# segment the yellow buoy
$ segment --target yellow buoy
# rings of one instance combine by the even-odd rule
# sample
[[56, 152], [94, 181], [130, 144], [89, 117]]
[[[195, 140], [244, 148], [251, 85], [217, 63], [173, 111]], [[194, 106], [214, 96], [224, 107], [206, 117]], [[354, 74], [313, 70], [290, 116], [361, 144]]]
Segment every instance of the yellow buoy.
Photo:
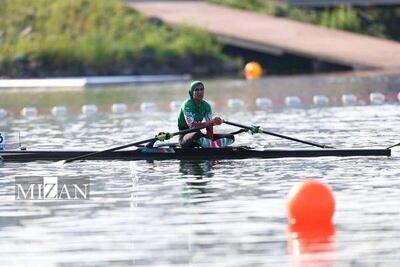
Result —
[[259, 79], [261, 76], [263, 71], [261, 65], [257, 62], [253, 61], [246, 64], [244, 70], [244, 74], [246, 79], [249, 80]]

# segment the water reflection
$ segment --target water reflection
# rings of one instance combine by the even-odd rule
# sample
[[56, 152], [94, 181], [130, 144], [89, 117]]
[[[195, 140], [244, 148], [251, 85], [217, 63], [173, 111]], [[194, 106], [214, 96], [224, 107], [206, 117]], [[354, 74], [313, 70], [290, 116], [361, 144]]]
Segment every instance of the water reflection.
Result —
[[291, 260], [292, 266], [296, 266], [300, 267], [307, 266], [334, 266], [335, 264], [336, 251], [335, 232], [336, 232], [334, 224], [328, 223], [329, 224], [309, 225], [288, 225], [288, 251], [291, 256]]
[[193, 204], [204, 203], [212, 200], [213, 196], [216, 196], [215, 189], [210, 188], [210, 178], [214, 176], [213, 171], [214, 166], [217, 164], [217, 160], [203, 160], [199, 161], [180, 161], [179, 166], [179, 170], [182, 175], [180, 178], [185, 180], [186, 185], [182, 190], [182, 194], [185, 204]]
[[190, 161], [182, 160], [179, 167], [180, 172], [184, 175], [193, 175], [199, 178], [206, 177], [211, 177], [213, 176], [212, 169], [218, 162], [214, 160]]

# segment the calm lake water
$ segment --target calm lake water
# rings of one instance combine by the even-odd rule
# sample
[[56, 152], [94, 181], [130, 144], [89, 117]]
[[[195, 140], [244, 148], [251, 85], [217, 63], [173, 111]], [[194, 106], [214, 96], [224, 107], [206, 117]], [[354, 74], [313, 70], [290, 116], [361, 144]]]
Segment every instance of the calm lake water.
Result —
[[[1, 264], [5, 266], [281, 266], [397, 266], [400, 261], [400, 215], [398, 208], [400, 201], [400, 167], [399, 148], [395, 148], [391, 158], [381, 157], [260, 159], [189, 162], [169, 161], [146, 162], [98, 161], [84, 161], [61, 166], [49, 163], [0, 163], [0, 248]], [[385, 147], [400, 142], [400, 108], [397, 103], [378, 106], [372, 106], [309, 108], [282, 108], [265, 111], [256, 111], [251, 107], [235, 112], [217, 105], [215, 113], [226, 119], [245, 124], [258, 124], [271, 131], [307, 140], [339, 147]], [[73, 114], [59, 119], [45, 114], [32, 119], [12, 115], [0, 121], [1, 132], [14, 133], [21, 132], [23, 145], [32, 148], [105, 148], [151, 137], [159, 131], [176, 131], [176, 112], [162, 110], [149, 113], [134, 111], [123, 114], [101, 113], [91, 116]], [[286, 208], [286, 194], [295, 184], [310, 177], [326, 182], [333, 188], [337, 205], [334, 220], [335, 233], [321, 243], [305, 242], [291, 239], [287, 229]], [[9, 104], [8, 109], [19, 109], [19, 103], [40, 104], [45, 108], [66, 101], [69, 106], [86, 101], [102, 105], [135, 97], [134, 105], [142, 101], [154, 101], [168, 105], [169, 100], [186, 98], [186, 85], [164, 86], [147, 88], [149, 100], [136, 89], [100, 89], [89, 92], [33, 93], [27, 92], [2, 95], [2, 100], [16, 98], [22, 102]], [[90, 200], [16, 201], [14, 194], [14, 176], [61, 176], [90, 178]], [[253, 146], [259, 148], [290, 148], [307, 146], [265, 135], [240, 134], [235, 144]], [[259, 88], [251, 94], [239, 94], [237, 89], [224, 88], [217, 93], [210, 93], [210, 99], [223, 102], [232, 94], [250, 104], [249, 98], [262, 96]], [[227, 132], [237, 129], [223, 125], [214, 131]]]

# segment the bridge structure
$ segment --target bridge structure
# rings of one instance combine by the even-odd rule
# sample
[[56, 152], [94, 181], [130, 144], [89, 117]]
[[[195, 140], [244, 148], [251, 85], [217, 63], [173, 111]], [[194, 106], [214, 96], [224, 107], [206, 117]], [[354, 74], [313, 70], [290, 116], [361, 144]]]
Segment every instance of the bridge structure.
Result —
[[344, 4], [345, 5], [358, 6], [362, 7], [366, 6], [370, 7], [379, 6], [400, 6], [400, 0], [287, 0], [286, 2], [292, 5], [302, 7], [318, 8], [323, 7], [330, 7]]
[[288, 54], [350, 67], [355, 70], [377, 70], [400, 69], [400, 43], [393, 41], [337, 30], [330, 29], [314, 25], [233, 8], [213, 4], [202, 1], [149, 1], [127, 0], [126, 4], [149, 17], [157, 18], [168, 24], [183, 24], [201, 28], [213, 34], [218, 41], [225, 45], [234, 46], [277, 56]]

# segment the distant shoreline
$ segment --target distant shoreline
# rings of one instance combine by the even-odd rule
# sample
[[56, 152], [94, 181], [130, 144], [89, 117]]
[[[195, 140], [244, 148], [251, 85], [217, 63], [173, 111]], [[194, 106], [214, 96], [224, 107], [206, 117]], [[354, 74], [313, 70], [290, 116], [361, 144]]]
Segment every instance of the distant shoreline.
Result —
[[77, 88], [91, 86], [121, 85], [128, 84], [160, 83], [171, 82], [187, 81], [191, 79], [191, 75], [187, 74], [182, 74], [180, 75], [147, 75], [125, 76], [100, 76], [78, 77], [61, 77], [53, 78], [31, 79], [30, 78], [24, 79], [0, 79], [0, 89], [15, 88]]

